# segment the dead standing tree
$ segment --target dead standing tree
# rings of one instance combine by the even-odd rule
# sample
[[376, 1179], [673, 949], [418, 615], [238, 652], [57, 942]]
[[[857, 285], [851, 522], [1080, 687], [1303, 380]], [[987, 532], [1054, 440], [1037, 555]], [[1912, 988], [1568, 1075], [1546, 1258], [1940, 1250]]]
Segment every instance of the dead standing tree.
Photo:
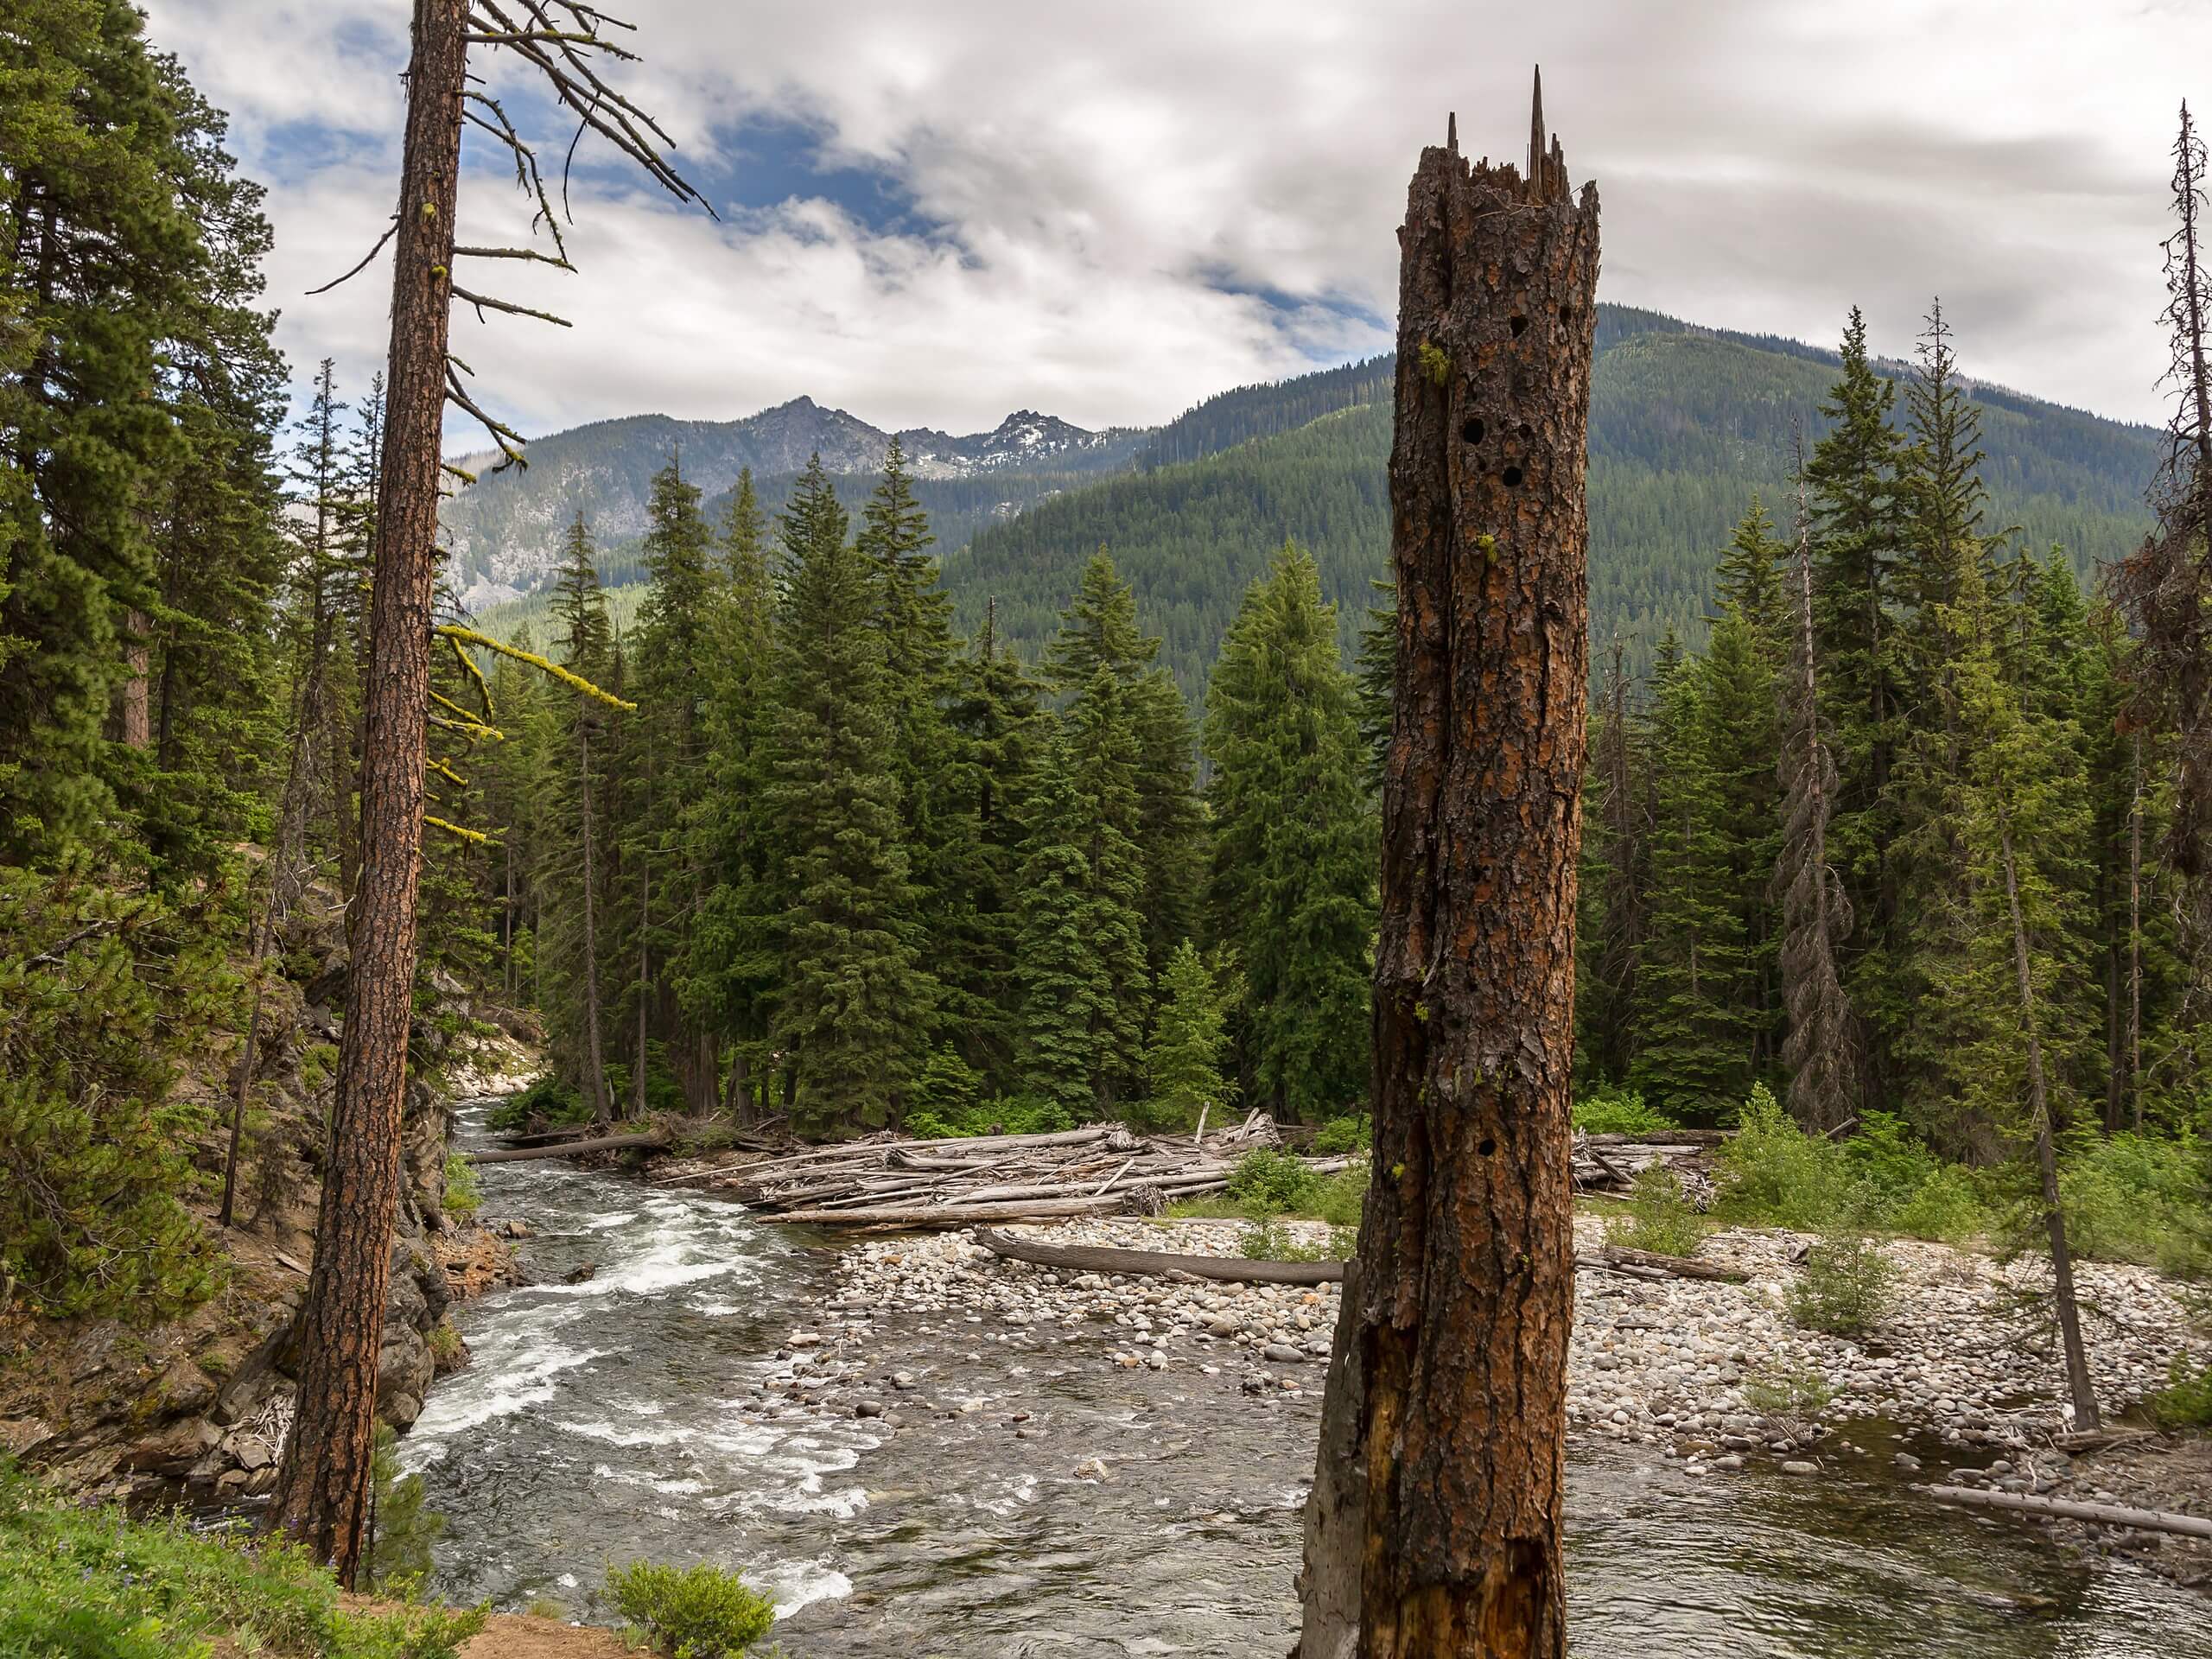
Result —
[[[1571, 194], [1560, 149], [1544, 134], [1539, 83], [1526, 170], [1463, 161], [1455, 139], [1421, 154], [1403, 228], [1391, 498], [1398, 606], [1395, 718], [1384, 779], [1381, 924], [1374, 977], [1374, 1170], [1356, 1265], [1356, 1302], [1325, 1407], [1323, 1440], [1338, 1466], [1320, 1469], [1306, 1593], [1344, 1582], [1347, 1548], [1359, 1560], [1357, 1652], [1369, 1659], [1564, 1655], [1561, 1552], [1565, 1368], [1573, 1297], [1569, 1108], [1580, 804], [1587, 709], [1586, 429], [1599, 246], [1596, 188]], [[1364, 1497], [1356, 1531], [1341, 1501], [1344, 1471], [1364, 1460]], [[1311, 1659], [1346, 1650], [1338, 1628], [1310, 1630], [1300, 1649]], [[1357, 1425], [1343, 1434], [1344, 1402], [1355, 1400]]]
[[[270, 1522], [334, 1567], [342, 1585], [353, 1584], [369, 1499], [375, 1401], [398, 1192], [430, 724], [429, 658], [437, 633], [434, 600], [443, 410], [449, 401], [484, 423], [507, 462], [521, 460], [518, 435], [483, 411], [463, 382], [468, 370], [448, 349], [451, 302], [558, 322], [563, 320], [467, 289], [453, 280], [455, 257], [534, 261], [570, 269], [534, 155], [493, 97], [474, 86], [467, 64], [472, 45], [509, 50], [540, 72], [556, 102], [612, 143], [679, 199], [698, 199], [659, 153], [667, 135], [598, 73], [601, 59], [631, 57], [607, 36], [625, 25], [578, 0], [415, 0], [401, 185], [395, 218], [370, 255], [392, 243], [394, 264], [386, 407], [378, 483], [360, 789], [362, 859], [350, 928], [351, 960], [313, 1267], [296, 1333], [297, 1408], [283, 1461]], [[554, 249], [455, 246], [463, 124], [474, 125], [505, 147]]]

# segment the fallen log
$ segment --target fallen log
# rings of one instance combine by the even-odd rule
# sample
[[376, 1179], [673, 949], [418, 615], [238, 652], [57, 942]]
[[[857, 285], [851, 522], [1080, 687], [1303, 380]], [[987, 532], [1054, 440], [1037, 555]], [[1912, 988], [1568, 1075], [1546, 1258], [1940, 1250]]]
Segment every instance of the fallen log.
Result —
[[2175, 1512], [2149, 1510], [2119, 1505], [1937, 1485], [1927, 1489], [1930, 1496], [1942, 1503], [2004, 1510], [2056, 1519], [2067, 1519], [2212, 1540], [2212, 1518]]
[[924, 1228], [958, 1228], [982, 1222], [1014, 1222], [1117, 1213], [1125, 1208], [1126, 1193], [1117, 1193], [1097, 1198], [1048, 1198], [1033, 1201], [958, 1206], [939, 1205], [760, 1211], [757, 1218], [765, 1222], [836, 1227], [887, 1224]]
[[1638, 1132], [1611, 1132], [1591, 1134], [1578, 1138], [1589, 1146], [1616, 1147], [1639, 1146], [1687, 1149], [1718, 1147], [1732, 1138], [1732, 1131], [1677, 1128]]
[[575, 1156], [584, 1153], [631, 1147], [648, 1147], [664, 1145], [667, 1136], [661, 1131], [596, 1137], [545, 1147], [487, 1150], [467, 1154], [467, 1161], [474, 1165], [481, 1165]]
[[997, 1256], [1046, 1266], [1092, 1272], [1159, 1275], [1177, 1273], [1218, 1281], [1310, 1286], [1343, 1281], [1346, 1264], [1335, 1261], [1302, 1262], [1234, 1257], [1192, 1255], [1096, 1247], [1049, 1245], [986, 1229], [977, 1231], [977, 1242]]
[[1609, 1245], [1605, 1248], [1604, 1255], [1607, 1264], [1628, 1266], [1662, 1272], [1677, 1277], [1732, 1283], [1746, 1283], [1750, 1275], [1741, 1271], [1697, 1260]]

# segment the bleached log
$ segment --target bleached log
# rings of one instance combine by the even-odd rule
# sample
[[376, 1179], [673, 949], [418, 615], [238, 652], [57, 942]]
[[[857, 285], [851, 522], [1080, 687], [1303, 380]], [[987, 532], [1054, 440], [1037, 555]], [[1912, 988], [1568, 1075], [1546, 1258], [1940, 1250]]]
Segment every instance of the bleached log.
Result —
[[2066, 1519], [2212, 1540], [2212, 1518], [2168, 1511], [2156, 1511], [2113, 1504], [1939, 1485], [1928, 1488], [1930, 1496], [1943, 1503], [2010, 1510], [2049, 1518]]

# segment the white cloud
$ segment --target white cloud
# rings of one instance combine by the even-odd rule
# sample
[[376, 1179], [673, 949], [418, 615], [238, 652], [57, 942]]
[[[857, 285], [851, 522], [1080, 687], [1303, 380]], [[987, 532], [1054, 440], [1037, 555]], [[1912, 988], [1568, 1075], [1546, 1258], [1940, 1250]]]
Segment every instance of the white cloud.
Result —
[[[832, 161], [878, 171], [936, 232], [878, 233], [825, 201], [792, 201], [716, 223], [594, 175], [577, 197], [579, 276], [539, 273], [501, 289], [575, 317], [573, 332], [506, 319], [456, 337], [525, 430], [646, 409], [728, 417], [804, 392], [879, 423], [976, 428], [1024, 404], [1090, 423], [1158, 421], [1211, 391], [1387, 343], [1346, 313], [1390, 314], [1405, 177], [1456, 108], [1465, 148], [1516, 157], [1525, 132], [1528, 64], [1545, 64], [1548, 108], [1576, 176], [1597, 176], [1605, 206], [1605, 296], [1717, 324], [1833, 340], [1847, 304], [1866, 305], [1878, 350], [1904, 353], [1930, 293], [1941, 292], [1973, 372], [2116, 415], [2155, 418], [2165, 156], [2173, 111], [2212, 42], [2212, 15], [2110, 0], [1561, 0], [1541, 9], [1450, 0], [1129, 0], [1108, 10], [989, 0], [944, 4], [635, 0], [642, 64], [625, 78], [710, 179], [738, 123], [763, 118], [811, 123]], [[283, 339], [300, 371], [328, 351], [355, 385], [376, 359], [384, 307], [381, 275], [312, 301], [298, 294], [352, 263], [381, 223], [397, 147], [403, 0], [149, 0], [153, 33], [237, 118], [240, 151], [274, 188]], [[350, 135], [341, 162], [302, 169], [303, 124]], [[506, 194], [476, 179], [467, 205], [474, 226], [514, 217]]]

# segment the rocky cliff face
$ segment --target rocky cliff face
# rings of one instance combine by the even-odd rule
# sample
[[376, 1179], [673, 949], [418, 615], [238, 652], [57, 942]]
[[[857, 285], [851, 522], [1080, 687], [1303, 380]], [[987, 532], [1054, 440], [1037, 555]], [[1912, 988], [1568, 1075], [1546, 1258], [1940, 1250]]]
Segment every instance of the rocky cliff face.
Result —
[[[265, 1002], [259, 1084], [241, 1160], [238, 1225], [222, 1235], [231, 1268], [226, 1287], [184, 1318], [145, 1327], [120, 1319], [0, 1322], [0, 1447], [68, 1488], [102, 1497], [226, 1498], [258, 1495], [272, 1487], [292, 1402], [290, 1340], [313, 1252], [321, 1161], [346, 970], [342, 920], [334, 904], [307, 904], [296, 913], [282, 941], [289, 977], [274, 982]], [[447, 1212], [446, 1160], [450, 1102], [524, 1084], [535, 1070], [534, 1027], [524, 1019], [472, 1008], [452, 984], [446, 1018], [418, 1020], [409, 1040], [417, 1074], [408, 1099], [402, 1209], [396, 1236], [378, 1391], [378, 1418], [402, 1430], [413, 1423], [436, 1376], [466, 1363], [466, 1351], [445, 1317], [454, 1299], [512, 1276], [512, 1259], [498, 1227]], [[226, 1096], [235, 1055], [213, 1054], [179, 1086]], [[220, 1170], [221, 1145], [197, 1148], [202, 1168]]]

